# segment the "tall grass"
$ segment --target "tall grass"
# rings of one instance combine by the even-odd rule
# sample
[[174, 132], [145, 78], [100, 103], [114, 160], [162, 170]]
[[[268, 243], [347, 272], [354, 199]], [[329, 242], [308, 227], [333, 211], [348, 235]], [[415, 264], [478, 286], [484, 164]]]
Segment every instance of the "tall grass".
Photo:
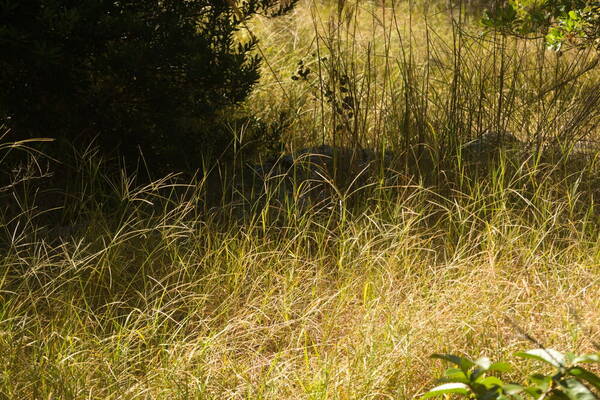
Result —
[[[495, 36], [479, 36], [462, 9], [445, 12], [442, 6], [407, 3], [302, 3], [287, 21], [257, 20], [250, 28], [263, 39], [263, 49], [276, 78], [268, 72], [248, 106], [262, 121], [286, 122], [285, 142], [289, 149], [321, 143], [395, 151], [396, 159], [383, 178], [358, 191], [344, 190], [325, 177], [331, 196], [323, 203], [301, 202], [299, 181], [290, 195], [282, 196], [275, 176], [246, 191], [233, 174], [222, 172], [218, 191], [210, 177], [219, 175], [218, 166], [187, 183], [172, 175], [147, 184], [131, 171], [116, 175], [104, 173], [103, 162], [91, 147], [72, 157], [79, 179], [67, 179], [51, 205], [42, 180], [26, 179], [4, 189], [2, 199], [11, 205], [1, 213], [0, 310], [0, 396], [9, 399], [307, 398], [311, 399], [410, 398], [425, 392], [443, 367], [427, 358], [432, 352], [487, 354], [499, 359], [529, 345], [509, 320], [550, 347], [586, 353], [600, 341], [600, 250], [595, 159], [549, 158], [532, 150], [517, 158], [504, 153], [483, 169], [460, 157], [460, 144], [488, 129], [508, 130], [537, 147], [556, 141], [565, 146], [581, 137], [593, 137], [598, 115], [597, 69], [580, 76], [594, 55], [554, 57], [538, 43], [525, 43]], [[300, 60], [311, 70], [306, 79], [291, 80]]]
[[[506, 38], [494, 32], [485, 33], [465, 11], [466, 3], [460, 2], [451, 11], [443, 10], [439, 3], [385, 2], [383, 6], [370, 2], [318, 2], [313, 0], [303, 3], [287, 21], [260, 20], [252, 28], [263, 40], [269, 67], [263, 71], [265, 84], [255, 92], [249, 104], [252, 111], [266, 119], [284, 109], [290, 117], [287, 141], [290, 147], [306, 146], [306, 142], [396, 150], [405, 160], [405, 170], [415, 164], [413, 158], [426, 162], [420, 173], [442, 165], [456, 158], [456, 146], [489, 130], [512, 132], [538, 149], [549, 143], [571, 144], [582, 138], [595, 137], [599, 106], [597, 56], [591, 49], [561, 55], [546, 50], [543, 42]], [[309, 69], [306, 78], [297, 73]]]
[[205, 207], [202, 183], [184, 186], [165, 180], [138, 187], [130, 177], [99, 177], [98, 187], [113, 188], [104, 195], [121, 201], [108, 212], [93, 199], [79, 215], [81, 226], [72, 232], [39, 229], [34, 209], [3, 223], [5, 246], [2, 261], [2, 333], [0, 340], [2, 359], [1, 389], [5, 398], [408, 398], [422, 393], [441, 370], [426, 357], [435, 350], [504, 356], [528, 343], [505, 319], [515, 320], [520, 327], [549, 346], [586, 352], [598, 340], [599, 272], [598, 222], [593, 201], [579, 189], [581, 179], [558, 180], [551, 174], [534, 176], [500, 169], [486, 180], [471, 181], [468, 189], [447, 197], [419, 184], [377, 188], [370, 199], [350, 208], [343, 203], [323, 213], [291, 207], [282, 212], [278, 202], [262, 205], [244, 220], [232, 219], [226, 202], [216, 209]]

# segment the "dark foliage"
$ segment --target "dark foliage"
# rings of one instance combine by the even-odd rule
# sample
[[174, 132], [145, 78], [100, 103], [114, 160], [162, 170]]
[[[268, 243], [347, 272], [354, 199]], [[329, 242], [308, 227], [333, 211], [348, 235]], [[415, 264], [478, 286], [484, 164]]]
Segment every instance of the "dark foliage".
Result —
[[141, 148], [147, 160], [166, 168], [197, 168], [202, 155], [218, 154], [226, 140], [221, 129], [213, 129], [218, 113], [244, 99], [258, 78], [259, 59], [254, 52], [256, 40], [237, 41], [235, 35], [247, 19], [258, 13], [278, 15], [288, 11], [297, 0], [283, 4], [276, 0], [247, 0], [234, 7], [234, 0], [5, 0], [0, 3], [0, 115], [12, 128], [17, 139], [36, 136], [53, 137], [74, 142], [96, 138], [105, 151], [119, 149], [119, 154], [135, 158]]

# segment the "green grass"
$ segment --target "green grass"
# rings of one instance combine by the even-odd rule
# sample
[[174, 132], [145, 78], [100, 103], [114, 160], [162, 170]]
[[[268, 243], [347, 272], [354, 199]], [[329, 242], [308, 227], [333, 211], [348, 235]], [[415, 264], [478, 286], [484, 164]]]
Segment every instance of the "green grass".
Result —
[[[0, 397], [10, 399], [406, 399], [426, 393], [445, 366], [428, 358], [433, 353], [450, 352], [501, 359], [532, 346], [519, 332], [519, 328], [553, 349], [592, 352], [600, 341], [600, 255], [597, 169], [593, 160], [578, 165], [562, 160], [501, 158], [500, 162], [477, 172], [457, 158], [456, 143], [494, 127], [511, 129], [519, 138], [544, 140], [594, 137], [599, 112], [594, 94], [599, 84], [597, 69], [569, 81], [594, 54], [556, 58], [536, 44], [467, 36], [477, 30], [472, 24], [456, 30], [442, 6], [382, 8], [362, 1], [344, 29], [336, 30], [336, 9], [327, 4], [303, 2], [287, 20], [257, 20], [252, 27], [281, 85], [265, 70], [261, 84], [246, 107], [269, 125], [285, 119], [283, 138], [288, 148], [324, 142], [393, 149], [398, 156], [393, 177], [363, 189], [359, 195], [334, 197], [323, 210], [273, 196], [272, 201], [258, 201], [250, 212], [225, 192], [217, 202], [211, 179], [182, 182], [172, 176], [144, 185], [132, 175], [108, 176], [91, 148], [76, 156], [79, 179], [66, 180], [58, 211], [44, 210], [44, 178], [26, 180], [4, 191], [12, 203], [1, 215], [0, 308]], [[349, 76], [346, 86], [359, 102], [352, 117], [336, 113], [321, 89], [322, 82], [334, 81], [340, 89], [340, 71]], [[298, 58], [308, 59], [317, 49], [336, 61], [312, 62], [310, 82], [291, 81]], [[56, 230], [62, 218], [70, 225]], [[222, 187], [237, 187], [227, 179]]]

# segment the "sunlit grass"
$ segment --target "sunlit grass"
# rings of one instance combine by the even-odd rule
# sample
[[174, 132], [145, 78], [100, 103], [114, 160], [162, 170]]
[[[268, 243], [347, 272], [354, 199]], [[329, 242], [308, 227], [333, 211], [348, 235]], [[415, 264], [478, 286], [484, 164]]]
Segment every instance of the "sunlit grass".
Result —
[[[531, 346], [509, 320], [550, 347], [588, 352], [598, 340], [600, 251], [596, 217], [584, 218], [590, 205], [583, 199], [568, 200], [569, 182], [541, 181], [535, 192], [519, 186], [509, 175], [511, 186], [503, 187], [494, 179], [474, 184], [467, 193], [446, 198], [418, 185], [386, 189], [370, 207], [322, 212], [292, 212], [263, 225], [259, 214], [247, 223], [224, 221], [213, 211], [203, 209], [201, 197], [179, 197], [167, 181], [129, 192], [116, 215], [92, 213], [89, 225], [74, 236], [49, 243], [44, 232], [25, 232], [6, 250], [2, 264], [2, 392], [8, 398], [353, 398], [409, 398], [424, 392], [440, 372], [440, 365], [427, 357], [432, 353], [447, 351], [500, 358]], [[278, 210], [263, 210], [267, 221]], [[13, 221], [4, 229], [19, 229]]]
[[[280, 19], [258, 19], [249, 27], [255, 36], [261, 39], [261, 49], [266, 61], [263, 66], [263, 78], [247, 104], [251, 112], [266, 122], [283, 117], [287, 124], [283, 137], [289, 148], [324, 143], [353, 146], [394, 148], [400, 152], [413, 153], [419, 144], [425, 143], [435, 158], [445, 158], [454, 139], [463, 140], [475, 137], [488, 130], [509, 130], [518, 137], [536, 143], [547, 143], [568, 138], [597, 137], [599, 74], [595, 66], [598, 60], [595, 51], [572, 51], [561, 55], [547, 50], [540, 40], [525, 41], [484, 31], [474, 16], [457, 7], [451, 12], [438, 3], [385, 2], [385, 8], [373, 2], [355, 1], [336, 2], [307, 0], [300, 3], [291, 16]], [[348, 111], [338, 112], [330, 98], [340, 100], [349, 94], [354, 102]], [[292, 80], [300, 61], [311, 71], [306, 79]], [[348, 78], [348, 84], [340, 82], [344, 77]]]

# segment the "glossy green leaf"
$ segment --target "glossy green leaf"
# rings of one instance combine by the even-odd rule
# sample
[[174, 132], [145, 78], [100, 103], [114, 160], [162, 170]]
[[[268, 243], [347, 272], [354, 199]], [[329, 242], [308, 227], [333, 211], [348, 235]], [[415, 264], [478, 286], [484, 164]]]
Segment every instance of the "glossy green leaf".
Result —
[[578, 356], [573, 359], [573, 364], [588, 363], [600, 363], [600, 353], [596, 353], [594, 354], [590, 354]]
[[543, 391], [549, 390], [548, 389], [552, 383], [552, 378], [553, 377], [540, 374], [534, 374], [529, 377], [532, 384], [536, 385], [539, 388]]
[[496, 387], [503, 387], [504, 383], [502, 380], [496, 377], [492, 376], [488, 376], [477, 381], [477, 383], [484, 385], [488, 389]]
[[479, 400], [496, 400], [499, 394], [500, 394], [497, 388], [495, 388], [489, 389], [482, 385], [477, 388], [479, 389], [475, 391], [476, 399]]
[[467, 376], [461, 369], [455, 368], [448, 368], [445, 372], [443, 378], [439, 380], [442, 382], [457, 382], [468, 383], [469, 381], [468, 377]]
[[556, 350], [550, 349], [535, 349], [524, 352], [519, 352], [514, 354], [519, 357], [526, 358], [535, 359], [547, 363], [556, 367], [560, 367], [564, 365], [565, 359], [564, 355]]
[[426, 399], [428, 398], [435, 397], [443, 395], [448, 394], [469, 395], [470, 391], [469, 387], [463, 383], [448, 383], [436, 387], [432, 389], [424, 395], [423, 394], [422, 399]]
[[576, 379], [570, 379], [564, 380], [563, 392], [567, 395], [570, 400], [598, 400], [598, 398], [581, 382]]
[[526, 389], [522, 386], [517, 384], [503, 384], [502, 388], [504, 392], [505, 393], [509, 395], [514, 395], [520, 393], [521, 393]]
[[532, 397], [537, 398], [542, 394], [543, 390], [536, 386], [532, 387], [527, 387], [523, 390]]
[[552, 390], [550, 393], [545, 399], [552, 400], [571, 400], [563, 391], [559, 390]]
[[498, 400], [521, 400], [521, 398], [518, 394], [509, 396], [502, 394], [501, 394], [495, 399]]
[[584, 368], [580, 367], [574, 367], [569, 369], [569, 373], [574, 376], [578, 379], [582, 379], [586, 381], [595, 387], [595, 388], [600, 389], [600, 379], [597, 375], [590, 371]]

